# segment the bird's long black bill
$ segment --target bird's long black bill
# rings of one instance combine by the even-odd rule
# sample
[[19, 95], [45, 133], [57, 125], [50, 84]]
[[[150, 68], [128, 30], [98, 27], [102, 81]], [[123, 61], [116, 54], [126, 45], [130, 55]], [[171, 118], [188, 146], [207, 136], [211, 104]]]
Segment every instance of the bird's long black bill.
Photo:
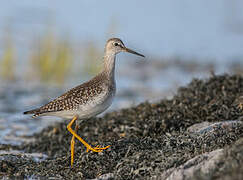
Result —
[[139, 56], [145, 57], [145, 56], [130, 49], [126, 48], [125, 49], [124, 48], [125, 52], [131, 53]]

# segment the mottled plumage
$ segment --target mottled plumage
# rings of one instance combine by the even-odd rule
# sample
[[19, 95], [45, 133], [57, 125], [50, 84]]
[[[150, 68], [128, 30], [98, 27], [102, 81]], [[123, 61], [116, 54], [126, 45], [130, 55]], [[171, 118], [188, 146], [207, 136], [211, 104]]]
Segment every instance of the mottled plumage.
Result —
[[[104, 70], [99, 74], [89, 81], [78, 86], [72, 89], [45, 105], [37, 109], [32, 110], [24, 112], [24, 114], [34, 114], [33, 117], [42, 116], [56, 116], [64, 118], [72, 118], [71, 122], [67, 126], [68, 131], [73, 135], [71, 142], [71, 166], [73, 165], [74, 157], [74, 149], [75, 139], [77, 139], [84, 144], [88, 151], [89, 150], [95, 152], [100, 152], [110, 147], [111, 146], [101, 147], [92, 147], [87, 143], [79, 136], [77, 134], [78, 125], [77, 120], [82, 120], [87, 119], [105, 111], [111, 104], [116, 92], [115, 73], [115, 62], [116, 54], [122, 52], [127, 52], [135, 54], [140, 56], [144, 56], [130, 49], [126, 48], [122, 41], [117, 38], [113, 38], [108, 40], [105, 47], [104, 64]], [[71, 129], [74, 122], [76, 122], [75, 130]]]
[[[59, 114], [55, 112], [64, 111], [77, 111], [82, 110], [82, 106], [84, 106], [89, 102], [93, 102], [98, 97], [103, 94], [108, 97], [113, 95], [115, 92], [115, 84], [113, 84], [108, 81], [107, 74], [106, 72], [102, 72], [95, 77], [89, 81], [78, 86], [74, 88], [73, 88], [57, 98], [43, 106], [37, 109], [36, 109], [29, 111], [23, 113], [26, 114], [34, 114], [33, 117], [35, 117], [43, 115], [53, 115], [51, 114], [58, 116], [58, 115]], [[113, 92], [112, 95], [108, 93]], [[61, 116], [64, 113], [60, 113]]]

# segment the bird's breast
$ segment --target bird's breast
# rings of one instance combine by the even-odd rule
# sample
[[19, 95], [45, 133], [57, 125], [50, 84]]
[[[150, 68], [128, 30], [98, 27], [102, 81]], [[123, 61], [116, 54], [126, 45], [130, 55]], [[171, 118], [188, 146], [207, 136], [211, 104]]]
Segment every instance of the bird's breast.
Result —
[[113, 99], [115, 95], [115, 88], [111, 89], [106, 89], [101, 93], [89, 99], [86, 103], [79, 106], [77, 115], [78, 113], [79, 118], [89, 118], [97, 115], [105, 111], [112, 103]]

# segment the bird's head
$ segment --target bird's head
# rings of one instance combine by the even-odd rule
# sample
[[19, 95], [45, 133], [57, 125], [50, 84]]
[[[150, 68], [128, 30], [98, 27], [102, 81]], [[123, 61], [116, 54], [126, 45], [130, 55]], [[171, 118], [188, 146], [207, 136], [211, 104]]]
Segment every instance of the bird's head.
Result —
[[107, 54], [111, 54], [115, 55], [121, 52], [126, 52], [134, 54], [140, 56], [145, 57], [145, 56], [130, 49], [125, 47], [124, 43], [118, 38], [112, 38], [108, 40], [105, 47], [105, 53]]

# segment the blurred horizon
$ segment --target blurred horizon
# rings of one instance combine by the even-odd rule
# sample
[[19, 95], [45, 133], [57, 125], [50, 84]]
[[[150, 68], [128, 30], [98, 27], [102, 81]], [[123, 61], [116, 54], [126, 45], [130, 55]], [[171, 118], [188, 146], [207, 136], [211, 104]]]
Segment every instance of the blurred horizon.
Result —
[[30, 40], [34, 38], [38, 38], [47, 30], [52, 29], [58, 36], [67, 38], [75, 44], [81, 44], [86, 42], [93, 41], [102, 49], [107, 39], [114, 36], [119, 37], [123, 40], [126, 45], [146, 53], [150, 57], [166, 57], [168, 58], [176, 56], [187, 58], [225, 60], [243, 57], [243, 10], [242, 12], [243, 2], [235, 0], [228, 2], [227, 0], [219, 1], [200, 0], [192, 2], [186, 1], [155, 1], [151, 2], [147, 1], [124, 1], [120, 2], [106, 1], [72, 1], [72, 3], [65, 1], [49, 0], [37, 1], [24, 0], [22, 1], [13, 0], [9, 2], [2, 2], [0, 16], [0, 22], [1, 26], [0, 35], [0, 47], [4, 47], [3, 40], [6, 27], [13, 36], [14, 44], [18, 47], [22, 48], [20, 53], [25, 54], [25, 48], [32, 46]]

